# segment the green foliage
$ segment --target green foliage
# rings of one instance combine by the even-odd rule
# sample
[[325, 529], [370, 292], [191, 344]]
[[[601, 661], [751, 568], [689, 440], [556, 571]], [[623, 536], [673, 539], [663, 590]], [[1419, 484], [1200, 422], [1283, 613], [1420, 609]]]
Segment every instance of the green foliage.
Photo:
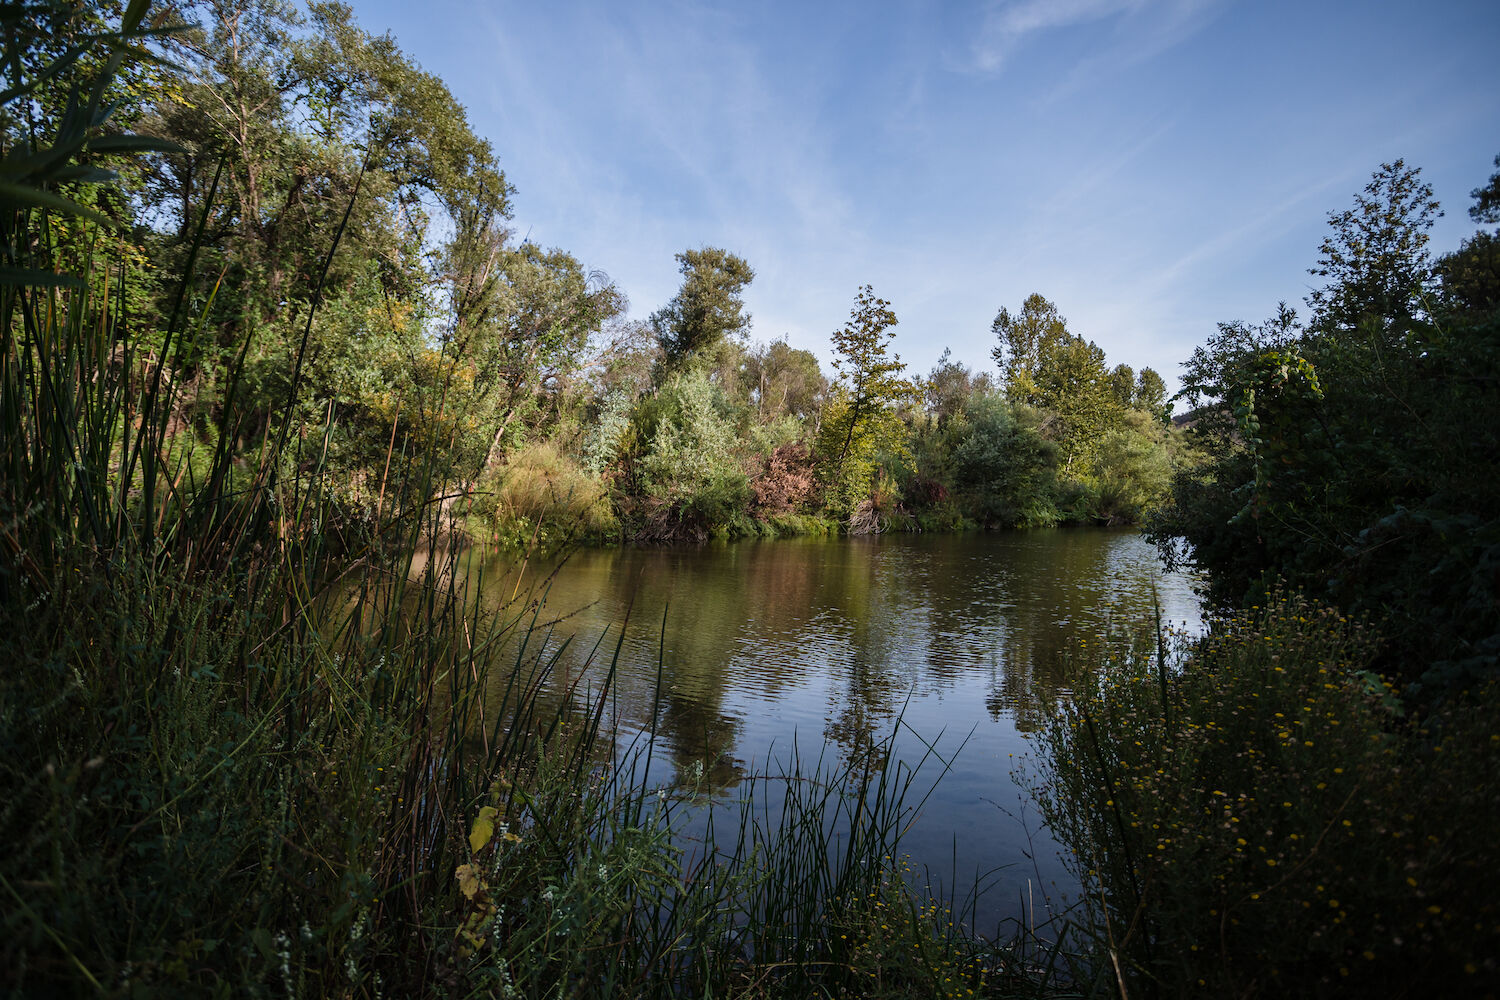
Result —
[[1110, 391], [1110, 377], [1105, 367], [1103, 351], [1094, 344], [1077, 337], [1069, 336], [1063, 339], [1049, 341], [1043, 345], [1041, 364], [1037, 377], [1039, 406], [1054, 413], [1058, 424], [1051, 432], [1060, 444], [1066, 470], [1093, 448], [1107, 428], [1120, 420], [1123, 412]]
[[539, 544], [544, 546], [607, 536], [618, 527], [604, 485], [547, 443], [537, 443], [522, 448], [480, 482], [470, 513], [484, 519], [492, 537], [513, 545]]
[[1148, 414], [1164, 424], [1169, 423], [1172, 415], [1172, 407], [1166, 396], [1166, 387], [1163, 379], [1154, 369], [1147, 367], [1139, 371], [1134, 391], [1131, 406]]
[[1073, 468], [1075, 462], [1094, 448], [1104, 431], [1120, 419], [1130, 399], [1127, 386], [1134, 374], [1127, 366], [1119, 366], [1112, 374], [1105, 366], [1104, 352], [1093, 343], [1069, 332], [1055, 305], [1036, 293], [1026, 299], [1019, 314], [1013, 316], [1003, 307], [992, 326], [997, 342], [991, 353], [1002, 371], [1007, 398], [1051, 412], [1053, 419], [1046, 432], [1060, 446], [1065, 471], [1077, 475]]
[[[488, 606], [469, 590], [455, 525], [432, 500], [455, 485], [448, 457], [478, 368], [445, 347], [415, 353], [410, 398], [394, 383], [387, 461], [367, 533], [341, 534], [335, 410], [380, 415], [381, 382], [368, 372], [408, 331], [351, 295], [309, 319], [302, 348], [279, 367], [298, 432], [260, 434], [260, 451], [237, 451], [234, 431], [245, 426], [247, 342], [203, 435], [182, 422], [183, 377], [168, 361], [174, 343], [120, 325], [120, 314], [82, 283], [66, 288], [11, 273], [0, 286], [0, 599], [0, 837], [0, 991], [15, 995], [436, 997], [561, 991], [570, 996], [958, 996], [1014, 984], [997, 971], [1023, 959], [970, 937], [940, 902], [908, 883], [898, 840], [923, 803], [906, 799], [914, 777], [879, 743], [841, 769], [789, 763], [779, 812], [747, 797], [725, 835], [688, 858], [674, 845], [676, 790], [652, 787], [600, 728], [608, 700], [549, 708], [542, 694], [554, 653], [535, 618]], [[668, 384], [652, 426], [650, 459], [682, 468], [694, 433], [729, 442], [700, 373]], [[593, 517], [600, 510], [556, 503], [554, 487], [588, 477], [541, 445], [516, 455], [497, 487], [525, 518]], [[1017, 984], [1036, 996], [1049, 987], [1024, 975]], [[303, 397], [314, 381], [338, 396]], [[23, 227], [51, 221], [22, 213]]]
[[817, 417], [828, 392], [828, 380], [822, 373], [816, 356], [808, 351], [792, 348], [782, 339], [754, 349], [745, 354], [743, 377], [756, 412], [757, 419], [763, 423], [784, 416], [794, 417], [803, 422], [809, 422]]
[[1499, 983], [1500, 904], [1488, 846], [1500, 832], [1500, 797], [1494, 792], [1500, 753], [1491, 725], [1494, 689], [1477, 690], [1420, 723], [1405, 719], [1393, 689], [1368, 670], [1378, 641], [1370, 629], [1302, 599], [1280, 597], [1217, 623], [1208, 637], [1194, 641], [1164, 637], [1155, 649], [1138, 646], [1093, 656], [1097, 677], [1041, 736], [1033, 789], [1050, 827], [1068, 848], [1084, 886], [1101, 969], [1114, 969], [1128, 995], [1299, 996], [1482, 995]]
[[947, 423], [959, 415], [973, 397], [992, 393], [995, 387], [991, 375], [986, 372], [975, 373], [961, 363], [951, 360], [951, 349], [945, 348], [937, 363], [921, 384], [927, 411], [939, 424]]
[[525, 428], [556, 421], [563, 395], [580, 366], [589, 339], [624, 310], [624, 298], [602, 274], [588, 273], [572, 255], [557, 249], [544, 251], [529, 243], [515, 249], [503, 245], [503, 234], [499, 244], [486, 240], [488, 258], [458, 271], [470, 285], [464, 289], [455, 329], [448, 339], [448, 351], [472, 365], [473, 373], [463, 405], [475, 419], [477, 433], [488, 435], [482, 465], [498, 458], [521, 441]]
[[726, 524], [747, 504], [750, 483], [738, 453], [738, 440], [733, 424], [724, 416], [722, 395], [701, 370], [670, 376], [654, 396], [642, 400], [633, 418], [633, 436], [640, 450], [629, 460], [628, 485], [635, 503], [627, 506], [626, 514], [636, 522], [636, 535], [649, 538], [704, 537], [715, 527]]
[[[1481, 223], [1500, 223], [1500, 170], [1491, 176], [1484, 187], [1471, 190], [1471, 196], [1476, 202], [1469, 208], [1469, 215], [1473, 221]], [[1500, 154], [1495, 157], [1495, 166], [1500, 167]]]
[[1136, 379], [1134, 371], [1129, 365], [1120, 364], [1110, 371], [1109, 378], [1111, 395], [1118, 406], [1122, 409], [1128, 408], [1132, 405], [1135, 393]]
[[1067, 339], [1066, 324], [1054, 305], [1038, 293], [1033, 293], [1023, 302], [1020, 313], [1013, 315], [1003, 306], [992, 323], [992, 332], [997, 342], [990, 353], [1000, 370], [1007, 395], [1015, 401], [1032, 405], [1041, 405], [1042, 399], [1038, 377], [1041, 372], [1046, 345]]
[[1089, 474], [1098, 496], [1094, 516], [1114, 524], [1138, 524], [1148, 512], [1164, 501], [1169, 492], [1174, 468], [1165, 427], [1140, 411], [1131, 411], [1119, 427], [1106, 432], [1091, 456]]
[[1321, 244], [1319, 260], [1309, 273], [1328, 280], [1324, 287], [1313, 292], [1308, 300], [1315, 330], [1331, 330], [1398, 321], [1421, 313], [1420, 300], [1429, 282], [1428, 230], [1442, 214], [1430, 186], [1419, 180], [1419, 171], [1400, 160], [1380, 166], [1351, 208], [1328, 216], [1332, 231]]
[[1476, 318], [1500, 314], [1500, 234], [1480, 231], [1464, 241], [1458, 250], [1441, 258], [1435, 265], [1434, 272], [1440, 284], [1439, 311], [1444, 314], [1461, 314]]

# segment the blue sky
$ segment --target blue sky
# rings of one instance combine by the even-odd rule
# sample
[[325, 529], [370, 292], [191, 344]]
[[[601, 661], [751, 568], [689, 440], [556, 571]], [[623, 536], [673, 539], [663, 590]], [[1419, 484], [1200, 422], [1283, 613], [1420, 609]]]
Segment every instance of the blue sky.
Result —
[[1401, 157], [1421, 168], [1447, 212], [1433, 232], [1433, 247], [1450, 250], [1476, 227], [1466, 217], [1470, 190], [1486, 182], [1500, 147], [1500, 2], [1262, 2], [1219, 0], [1024, 0], [983, 3], [637, 3], [353, 0], [364, 28], [392, 32], [405, 52], [446, 81], [514, 184], [517, 235], [566, 250], [613, 277], [642, 318], [671, 298], [680, 281], [673, 255], [687, 247], [722, 246], [748, 258], [758, 275], [746, 295], [758, 341], [783, 336], [829, 360], [829, 334], [844, 323], [859, 286], [870, 282], [900, 317], [894, 348], [914, 370], [926, 372], [946, 346], [971, 367], [988, 368], [993, 315], [1038, 291], [1056, 303], [1073, 331], [1099, 343], [1112, 363], [1154, 367], [1175, 386], [1179, 363], [1224, 320], [1263, 320], [1282, 299], [1301, 307], [1329, 212], [1346, 207], [1379, 163]]

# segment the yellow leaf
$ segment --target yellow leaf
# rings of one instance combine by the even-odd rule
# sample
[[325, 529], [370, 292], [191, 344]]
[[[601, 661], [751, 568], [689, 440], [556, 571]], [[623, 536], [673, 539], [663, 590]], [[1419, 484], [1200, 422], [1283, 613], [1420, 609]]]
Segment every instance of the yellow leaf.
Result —
[[498, 810], [490, 806], [484, 806], [480, 811], [471, 829], [469, 840], [472, 852], [476, 853], [489, 843], [494, 833], [494, 817], [498, 815]]
[[455, 875], [459, 881], [461, 891], [467, 899], [472, 900], [480, 890], [481, 884], [477, 867], [471, 864], [466, 864], [458, 867], [455, 871]]

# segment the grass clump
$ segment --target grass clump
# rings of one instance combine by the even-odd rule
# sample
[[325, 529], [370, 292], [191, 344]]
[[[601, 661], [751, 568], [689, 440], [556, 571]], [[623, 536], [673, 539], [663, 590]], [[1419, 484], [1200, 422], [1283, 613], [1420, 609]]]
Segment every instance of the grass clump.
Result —
[[1039, 737], [1041, 766], [1033, 785], [1048, 824], [1069, 849], [1083, 885], [1102, 989], [1130, 995], [1323, 996], [1482, 995], [1500, 985], [1500, 890], [1490, 860], [1500, 832], [1500, 737], [1493, 726], [1495, 689], [1476, 690], [1419, 719], [1410, 717], [1387, 683], [1366, 669], [1378, 645], [1366, 627], [1299, 597], [1282, 595], [1219, 623], [1199, 641], [1163, 636], [1156, 648], [1137, 647], [1100, 658], [1098, 677]]
[[519, 450], [483, 480], [473, 501], [472, 514], [482, 519], [483, 535], [500, 544], [516, 547], [556, 545], [570, 541], [603, 538], [618, 532], [618, 524], [603, 484], [551, 444], [537, 441]]

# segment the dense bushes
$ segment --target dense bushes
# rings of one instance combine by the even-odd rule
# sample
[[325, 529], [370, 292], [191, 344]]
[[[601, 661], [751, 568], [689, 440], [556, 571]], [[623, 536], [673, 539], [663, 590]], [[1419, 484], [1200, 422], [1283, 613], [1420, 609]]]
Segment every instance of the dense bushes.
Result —
[[1057, 508], [1058, 449], [1038, 432], [1033, 413], [1019, 411], [994, 394], [972, 400], [965, 412], [968, 433], [960, 439], [953, 451], [954, 486], [963, 510], [976, 521], [986, 526], [1013, 527], [1051, 526], [1062, 518]]
[[1410, 719], [1390, 687], [1369, 671], [1379, 640], [1368, 627], [1300, 598], [1273, 595], [1268, 603], [1221, 622], [1207, 638], [1121, 652], [1097, 662], [1098, 673], [1040, 739], [1043, 766], [1034, 786], [1049, 826], [1073, 852], [1104, 968], [1117, 962], [1122, 993], [1176, 996], [1371, 996], [1482, 995], [1500, 986], [1500, 888], [1489, 856], [1500, 833], [1500, 742], [1493, 730], [1494, 686], [1467, 692], [1425, 718]]

